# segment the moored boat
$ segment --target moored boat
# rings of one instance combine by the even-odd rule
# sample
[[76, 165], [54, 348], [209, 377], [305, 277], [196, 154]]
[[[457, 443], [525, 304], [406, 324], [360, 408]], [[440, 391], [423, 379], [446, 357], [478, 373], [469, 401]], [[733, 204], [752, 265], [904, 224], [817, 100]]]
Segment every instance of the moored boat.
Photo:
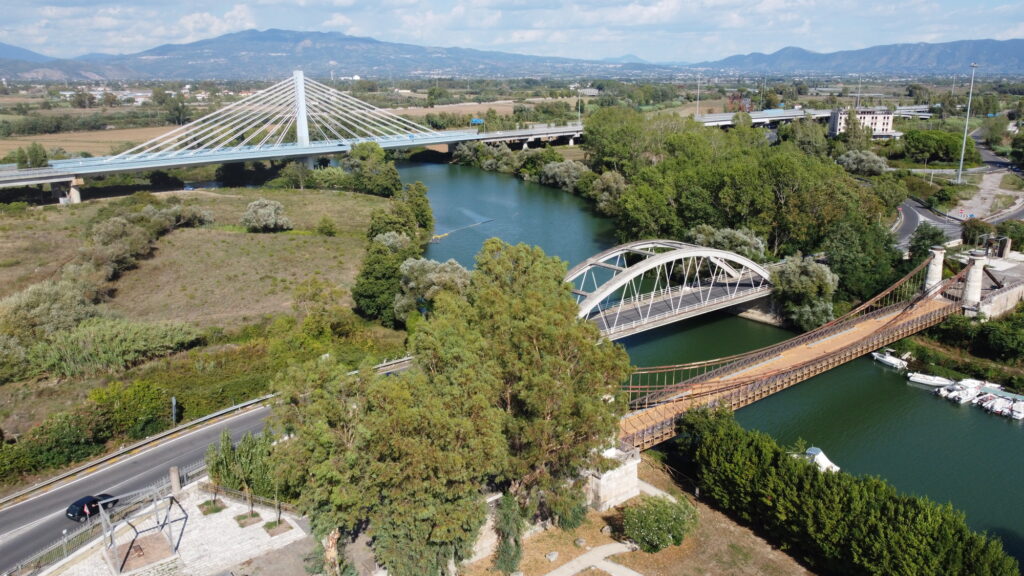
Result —
[[886, 349], [881, 352], [870, 352], [873, 359], [887, 366], [900, 370], [905, 370], [909, 364], [904, 360], [903, 360], [898, 357], [891, 354], [892, 349]]
[[955, 383], [955, 381], [951, 379], [922, 373], [912, 372], [907, 374], [908, 381], [933, 387], [943, 387], [951, 385]]

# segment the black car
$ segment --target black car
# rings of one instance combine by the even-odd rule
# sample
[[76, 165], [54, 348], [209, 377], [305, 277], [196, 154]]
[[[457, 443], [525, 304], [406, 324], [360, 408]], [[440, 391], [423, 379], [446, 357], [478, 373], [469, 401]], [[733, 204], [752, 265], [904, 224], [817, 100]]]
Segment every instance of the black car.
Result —
[[66, 516], [70, 519], [78, 522], [83, 523], [99, 513], [101, 503], [104, 510], [111, 508], [119, 501], [109, 494], [100, 494], [97, 496], [86, 496], [77, 500], [68, 507], [66, 511]]

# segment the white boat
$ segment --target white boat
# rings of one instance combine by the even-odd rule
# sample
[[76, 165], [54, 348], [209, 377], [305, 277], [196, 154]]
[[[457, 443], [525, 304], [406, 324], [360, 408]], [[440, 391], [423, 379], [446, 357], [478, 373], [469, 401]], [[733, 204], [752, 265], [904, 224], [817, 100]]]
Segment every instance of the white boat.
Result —
[[943, 398], [947, 398], [956, 391], [960, 389], [954, 385], [950, 385], [938, 389], [937, 392], [938, 395]]
[[1012, 405], [1010, 415], [1012, 419], [1019, 420], [1024, 420], [1024, 401], [1017, 401]]
[[988, 403], [998, 398], [998, 397], [991, 393], [987, 393], [982, 395], [975, 398], [971, 403], [984, 407]]
[[987, 405], [987, 410], [992, 413], [999, 415], [1009, 415], [1013, 401], [1006, 398], [998, 398]]
[[957, 383], [964, 386], [971, 387], [985, 387], [995, 389], [999, 389], [1003, 388], [999, 385], [991, 382], [975, 379], [968, 378], [960, 380]]
[[818, 467], [821, 472], [836, 472], [840, 471], [840, 467], [831, 462], [821, 449], [817, 447], [809, 447], [805, 453], [805, 457], [807, 458]]
[[905, 370], [909, 366], [907, 362], [891, 354], [894, 351], [890, 349], [886, 349], [882, 352], [870, 352], [873, 359], [890, 367], [900, 370]]
[[969, 402], [981, 394], [979, 387], [966, 387], [954, 395], [950, 395], [950, 399], [953, 399], [960, 404], [964, 404]]
[[928, 386], [937, 387], [943, 387], [951, 385], [955, 383], [954, 380], [942, 377], [921, 373], [911, 372], [906, 375], [909, 381]]

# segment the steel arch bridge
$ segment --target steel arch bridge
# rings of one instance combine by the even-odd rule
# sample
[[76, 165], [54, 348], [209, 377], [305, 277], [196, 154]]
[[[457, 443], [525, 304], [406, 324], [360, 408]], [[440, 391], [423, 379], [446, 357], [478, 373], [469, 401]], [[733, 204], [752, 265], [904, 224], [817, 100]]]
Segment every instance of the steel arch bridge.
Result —
[[594, 321], [608, 339], [615, 340], [685, 319], [767, 296], [772, 288], [770, 272], [750, 259], [728, 251], [669, 240], [642, 240], [616, 246], [582, 262], [567, 273], [565, 280], [573, 285], [573, 292], [580, 307], [578, 318]]

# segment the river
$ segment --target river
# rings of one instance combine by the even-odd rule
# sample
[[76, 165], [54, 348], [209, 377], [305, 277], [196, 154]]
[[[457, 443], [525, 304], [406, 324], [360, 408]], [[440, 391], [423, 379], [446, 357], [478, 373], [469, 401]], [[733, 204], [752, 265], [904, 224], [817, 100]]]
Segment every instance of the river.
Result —
[[[902, 376], [863, 357], [738, 411], [737, 420], [745, 427], [764, 431], [786, 445], [800, 438], [819, 447], [847, 473], [880, 476], [903, 491], [946, 502], [965, 512], [971, 527], [1000, 535], [1007, 550], [1024, 564], [1024, 424], [988, 414], [973, 406], [956, 406], [906, 382]], [[533, 243], [568, 262], [569, 267], [616, 244], [612, 222], [595, 215], [584, 201], [558, 190], [467, 167], [430, 164], [403, 163], [399, 167], [404, 182], [419, 180], [427, 185], [436, 220], [435, 234], [451, 233], [428, 247], [426, 257], [439, 260], [452, 258], [469, 267], [485, 239], [496, 236], [510, 243]], [[793, 333], [726, 314], [712, 314], [623, 340], [635, 366], [647, 366], [680, 363], [740, 353], [783, 340]]]

